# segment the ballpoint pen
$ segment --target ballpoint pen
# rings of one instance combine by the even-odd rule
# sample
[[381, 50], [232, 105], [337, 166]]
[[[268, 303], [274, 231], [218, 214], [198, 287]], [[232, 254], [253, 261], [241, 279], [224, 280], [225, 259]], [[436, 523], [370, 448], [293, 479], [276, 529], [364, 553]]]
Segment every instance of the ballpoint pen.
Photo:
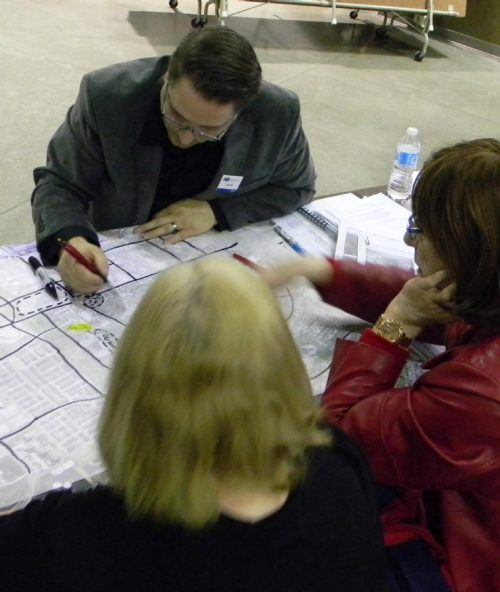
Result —
[[61, 247], [79, 263], [87, 269], [92, 273], [99, 276], [103, 281], [107, 282], [107, 277], [99, 271], [99, 269], [72, 245], [66, 241], [60, 238], [56, 239], [61, 246]]
[[305, 255], [305, 250], [293, 239], [289, 235], [283, 231], [279, 225], [274, 225], [273, 229], [292, 249], [296, 252], [301, 255]]
[[58, 300], [58, 295], [53, 281], [48, 275], [44, 269], [41, 263], [38, 259], [33, 256], [28, 257], [28, 262], [35, 276], [39, 279], [45, 290], [50, 296], [57, 300]]

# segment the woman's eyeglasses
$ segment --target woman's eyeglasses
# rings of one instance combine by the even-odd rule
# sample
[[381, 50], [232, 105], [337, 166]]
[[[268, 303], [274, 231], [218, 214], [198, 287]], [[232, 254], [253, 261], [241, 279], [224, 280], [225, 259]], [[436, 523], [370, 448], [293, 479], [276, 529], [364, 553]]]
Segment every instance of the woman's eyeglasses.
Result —
[[418, 225], [417, 219], [415, 214], [413, 214], [409, 217], [407, 225], [406, 232], [408, 236], [411, 240], [415, 240], [419, 234], [423, 234], [422, 229]]

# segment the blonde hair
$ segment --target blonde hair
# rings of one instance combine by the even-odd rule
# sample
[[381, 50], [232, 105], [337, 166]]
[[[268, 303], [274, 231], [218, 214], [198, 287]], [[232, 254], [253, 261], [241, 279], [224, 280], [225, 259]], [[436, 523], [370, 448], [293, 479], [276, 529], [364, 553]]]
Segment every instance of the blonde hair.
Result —
[[304, 475], [307, 447], [328, 444], [330, 438], [317, 427], [319, 413], [312, 396], [310, 384], [300, 355], [274, 295], [256, 273], [235, 262], [217, 258], [207, 258], [197, 262], [178, 266], [162, 274], [149, 289], [132, 318], [120, 342], [100, 425], [99, 448], [108, 467], [112, 486], [123, 495], [130, 514], [150, 516], [161, 521], [176, 522], [191, 528], [201, 528], [218, 517], [218, 504], [215, 487], [216, 480], [233, 485], [288, 489], [297, 484]]

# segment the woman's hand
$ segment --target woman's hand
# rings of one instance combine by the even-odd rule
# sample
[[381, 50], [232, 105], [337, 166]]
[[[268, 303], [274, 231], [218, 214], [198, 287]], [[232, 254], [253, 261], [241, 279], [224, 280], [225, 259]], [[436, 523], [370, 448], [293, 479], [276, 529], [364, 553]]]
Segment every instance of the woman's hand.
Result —
[[456, 284], [451, 282], [448, 273], [444, 269], [426, 277], [417, 276], [407, 281], [399, 293], [391, 302], [384, 313], [386, 317], [401, 324], [408, 338], [415, 338], [424, 327], [435, 324], [446, 324], [457, 319], [456, 315], [452, 312], [452, 308], [456, 291]]
[[279, 264], [269, 268], [261, 268], [257, 271], [270, 287], [277, 288], [282, 286], [288, 283], [297, 277], [304, 277], [317, 286], [328, 284], [333, 280], [334, 271], [331, 265], [327, 260], [318, 258], [308, 258], [304, 257], [299, 259], [291, 261], [287, 263]]

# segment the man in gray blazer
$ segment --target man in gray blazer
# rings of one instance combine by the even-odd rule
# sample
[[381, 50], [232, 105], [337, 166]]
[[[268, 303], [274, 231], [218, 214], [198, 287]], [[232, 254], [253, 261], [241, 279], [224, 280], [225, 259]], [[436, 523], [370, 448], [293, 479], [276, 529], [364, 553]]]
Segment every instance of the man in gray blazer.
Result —
[[84, 293], [95, 291], [104, 281], [61, 249], [59, 239], [69, 241], [104, 277], [108, 271], [106, 257], [100, 249], [96, 231], [137, 225], [137, 231], [147, 239], [167, 235], [169, 244], [203, 233], [212, 228], [233, 230], [246, 224], [285, 214], [310, 201], [314, 193], [315, 172], [301, 124], [299, 100], [294, 93], [261, 80], [261, 68], [251, 45], [244, 37], [226, 27], [216, 27], [190, 33], [180, 44], [171, 57], [147, 58], [115, 65], [84, 75], [76, 103], [69, 109], [66, 119], [50, 141], [46, 166], [34, 170], [35, 185], [32, 200], [38, 247], [45, 264], [57, 264], [67, 286]]

